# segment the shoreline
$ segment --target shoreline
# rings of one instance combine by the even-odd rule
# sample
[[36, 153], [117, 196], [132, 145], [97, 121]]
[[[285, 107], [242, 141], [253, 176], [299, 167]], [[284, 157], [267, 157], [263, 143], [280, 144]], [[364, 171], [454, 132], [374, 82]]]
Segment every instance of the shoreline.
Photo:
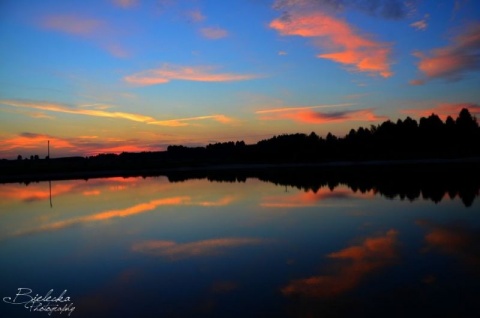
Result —
[[470, 158], [444, 159], [425, 159], [391, 160], [351, 161], [339, 161], [316, 163], [260, 163], [250, 164], [246, 163], [240, 164], [214, 164], [210, 165], [174, 167], [170, 168], [140, 169], [100, 170], [63, 172], [35, 173], [4, 175], [0, 175], [0, 184], [11, 183], [26, 183], [59, 180], [85, 180], [99, 178], [122, 177], [126, 178], [131, 177], [146, 177], [167, 176], [171, 174], [178, 174], [218, 172], [249, 172], [273, 170], [310, 169], [320, 170], [325, 169], [370, 169], [375, 168], [390, 169], [410, 167], [411, 168], [426, 168], [431, 169], [435, 167], [447, 165], [460, 165], [464, 164], [468, 166], [472, 165], [480, 169], [480, 157], [472, 157]]

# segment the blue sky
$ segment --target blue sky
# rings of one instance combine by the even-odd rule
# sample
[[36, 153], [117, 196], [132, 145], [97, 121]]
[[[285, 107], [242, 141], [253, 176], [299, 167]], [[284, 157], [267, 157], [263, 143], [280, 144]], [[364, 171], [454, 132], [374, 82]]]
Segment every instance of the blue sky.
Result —
[[250, 144], [277, 134], [314, 131], [323, 137], [329, 132], [343, 136], [352, 128], [374, 125], [388, 119], [425, 116], [435, 112], [443, 118], [449, 115], [456, 116], [463, 106], [478, 115], [480, 107], [480, 3], [476, 1], [324, 0], [263, 0], [201, 1], [189, 0], [35, 1], [7, 0], [0, 3], [0, 113], [1, 135], [0, 158], [14, 158], [19, 154], [44, 156], [46, 140], [50, 140], [56, 156], [85, 155], [108, 152], [164, 150], [169, 144], [202, 145], [217, 141], [244, 140]]

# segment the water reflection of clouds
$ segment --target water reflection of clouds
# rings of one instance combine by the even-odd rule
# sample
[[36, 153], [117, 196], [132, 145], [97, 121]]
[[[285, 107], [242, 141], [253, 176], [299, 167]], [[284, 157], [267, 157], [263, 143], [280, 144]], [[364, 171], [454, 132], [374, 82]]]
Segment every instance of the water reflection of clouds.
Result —
[[356, 193], [347, 188], [339, 188], [332, 190], [323, 187], [316, 192], [311, 191], [301, 192], [297, 192], [292, 194], [288, 194], [269, 196], [262, 198], [259, 206], [271, 208], [287, 208], [308, 207], [317, 206], [323, 201], [331, 199], [338, 204], [338, 202], [356, 198], [367, 198], [375, 195], [374, 192], [361, 194]]
[[228, 195], [215, 200], [209, 200], [197, 199], [186, 195], [184, 196], [177, 196], [157, 199], [142, 203], [137, 204], [126, 208], [109, 210], [85, 216], [75, 217], [69, 219], [53, 222], [25, 230], [20, 230], [14, 233], [13, 236], [18, 236], [64, 229], [78, 225], [94, 222], [104, 221], [112, 219], [129, 217], [154, 210], [162, 206], [193, 206], [216, 207], [228, 205], [235, 201], [235, 196]]
[[445, 225], [425, 220], [418, 220], [416, 224], [428, 230], [427, 234], [425, 236], [426, 249], [425, 247], [422, 252], [430, 252], [432, 251], [457, 257], [464, 261], [469, 265], [478, 266], [480, 265], [480, 229], [471, 227], [466, 224], [456, 223], [447, 224]]
[[118, 209], [105, 211], [91, 215], [72, 218], [47, 224], [28, 230], [22, 230], [15, 233], [16, 236], [63, 229], [84, 223], [103, 221], [115, 218], [120, 218], [127, 217], [153, 210], [160, 206], [171, 205], [178, 205], [190, 200], [190, 198], [186, 196], [182, 197], [173, 197], [160, 199], [138, 204], [124, 209]]
[[[40, 183], [38, 184], [31, 184], [27, 186], [23, 185], [2, 185], [0, 193], [0, 198], [7, 200], [13, 200], [27, 202], [31, 202], [44, 200], [48, 200], [50, 197], [50, 191], [49, 187], [47, 183]], [[63, 184], [65, 183], [58, 183], [56, 184], [52, 184], [51, 191], [51, 196], [58, 196], [69, 193], [74, 189], [75, 185], [71, 183]]]
[[327, 257], [338, 262], [335, 270], [332, 274], [326, 275], [313, 276], [308, 278], [293, 280], [281, 290], [284, 295], [301, 295], [311, 297], [334, 297], [344, 293], [357, 287], [366, 276], [370, 275], [383, 268], [394, 263], [398, 256], [398, 246], [397, 231], [392, 229], [383, 235], [366, 238], [360, 245], [351, 246], [337, 252], [330, 253]]
[[133, 251], [152, 255], [166, 258], [173, 261], [195, 257], [206, 256], [212, 256], [222, 254], [227, 250], [232, 248], [253, 245], [258, 245], [265, 242], [264, 240], [256, 238], [220, 238], [216, 239], [211, 239], [186, 243], [179, 243], [172, 241], [159, 240], [147, 241], [137, 243], [132, 246]]
[[85, 196], [97, 195], [103, 192], [98, 188], [106, 187], [110, 192], [127, 189], [127, 185], [133, 185], [139, 181], [138, 178], [130, 178], [112, 177], [114, 178], [97, 179], [93, 179], [86, 182], [82, 182], [78, 180], [60, 181], [51, 182], [51, 191], [47, 182], [43, 182], [25, 185], [23, 184], [6, 184], [0, 185], [0, 198], [17, 201], [30, 202], [47, 200], [51, 197], [56, 198], [63, 195], [69, 194], [80, 193]]

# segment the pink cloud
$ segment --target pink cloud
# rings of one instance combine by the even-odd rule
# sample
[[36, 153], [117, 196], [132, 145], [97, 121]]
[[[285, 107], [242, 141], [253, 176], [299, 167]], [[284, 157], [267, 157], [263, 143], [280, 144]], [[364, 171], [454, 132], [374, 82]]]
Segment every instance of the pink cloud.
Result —
[[219, 73], [212, 73], [213, 67], [209, 66], [203, 66], [191, 67], [181, 66], [165, 65], [160, 68], [143, 71], [124, 77], [125, 81], [131, 84], [142, 86], [161, 84], [167, 83], [172, 80], [200, 81], [201, 82], [223, 82], [247, 80], [257, 78], [257, 75], [247, 74]]
[[428, 54], [421, 52], [415, 52], [412, 54], [420, 60], [417, 65], [420, 72], [423, 73], [423, 77], [411, 81], [410, 84], [415, 85], [421, 85], [430, 80], [437, 78], [442, 78], [448, 80], [457, 80], [461, 79], [464, 73], [480, 69], [480, 23], [470, 25], [463, 33], [452, 39], [451, 44], [445, 47], [431, 50]]
[[215, 40], [219, 39], [224, 38], [227, 36], [228, 36], [228, 32], [224, 29], [216, 27], [205, 27], [207, 28], [202, 28], [200, 31], [202, 35], [203, 36], [208, 39]]
[[81, 18], [75, 15], [59, 15], [57, 16], [50, 16], [43, 19], [42, 24], [43, 27], [49, 29], [66, 33], [77, 35], [83, 35], [83, 36], [92, 34], [101, 28], [104, 22], [94, 19]]
[[265, 111], [260, 111], [256, 113], [260, 115], [260, 120], [290, 120], [302, 123], [319, 124], [350, 121], [378, 121], [388, 119], [385, 117], [376, 115], [372, 109], [365, 109], [329, 112], [324, 112], [314, 111], [312, 107], [301, 107], [297, 109], [293, 108], [276, 109], [267, 112]]
[[366, 36], [360, 35], [346, 22], [336, 18], [329, 16], [322, 12], [314, 12], [302, 13], [298, 12], [292, 13], [285, 17], [274, 20], [270, 23], [270, 27], [278, 31], [281, 35], [288, 36], [294, 35], [319, 39], [315, 43], [322, 48], [331, 52], [317, 55], [317, 57], [331, 60], [341, 64], [347, 65], [356, 71], [379, 75], [383, 77], [389, 77], [393, 75], [390, 69], [390, 64], [389, 57], [391, 50], [390, 44], [378, 42]]

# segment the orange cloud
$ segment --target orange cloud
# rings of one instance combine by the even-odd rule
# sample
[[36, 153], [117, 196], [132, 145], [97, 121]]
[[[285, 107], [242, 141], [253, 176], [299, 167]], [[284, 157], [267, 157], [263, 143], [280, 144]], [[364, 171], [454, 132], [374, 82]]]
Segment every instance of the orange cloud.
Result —
[[281, 290], [284, 295], [302, 295], [312, 297], [334, 297], [353, 289], [357, 287], [366, 276], [374, 274], [377, 271], [393, 263], [398, 257], [397, 238], [398, 232], [395, 230], [390, 230], [384, 235], [365, 239], [361, 245], [353, 246], [347, 248], [327, 255], [331, 259], [340, 261], [336, 268], [336, 272], [330, 275], [314, 276], [304, 279], [293, 280]]
[[263, 240], [254, 238], [221, 238], [219, 239], [212, 239], [188, 243], [178, 243], [171, 241], [161, 241], [163, 240], [141, 242], [133, 245], [132, 250], [136, 252], [144, 253], [167, 258], [171, 260], [179, 260], [194, 257], [218, 255], [228, 249], [249, 245], [257, 245], [263, 243]]
[[420, 117], [427, 117], [431, 115], [431, 114], [435, 114], [439, 116], [444, 122], [448, 116], [451, 116], [454, 120], [463, 108], [468, 109], [471, 114], [476, 115], [480, 115], [480, 105], [471, 103], [442, 103], [437, 106], [432, 108], [420, 109], [410, 109], [402, 110], [402, 113], [413, 115]]
[[76, 146], [69, 141], [65, 139], [56, 138], [51, 136], [39, 134], [23, 133], [18, 136], [12, 138], [6, 139], [1, 140], [2, 144], [0, 147], [0, 150], [4, 151], [8, 151], [21, 148], [26, 149], [33, 149], [38, 148], [40, 144], [41, 147], [46, 149], [48, 141], [55, 145], [55, 147], [62, 148], [73, 148]]
[[205, 28], [202, 28], [200, 31], [201, 33], [205, 38], [214, 40], [224, 38], [227, 36], [228, 36], [228, 32], [224, 29], [216, 27], [209, 27]]
[[257, 75], [247, 74], [216, 73], [212, 73], [213, 67], [208, 66], [190, 67], [164, 65], [163, 67], [144, 71], [128, 76], [124, 77], [125, 81], [131, 84], [143, 86], [162, 84], [167, 83], [172, 80], [200, 81], [201, 82], [223, 82], [247, 80], [257, 78]]
[[469, 26], [464, 32], [453, 39], [450, 45], [442, 48], [438, 48], [431, 51], [427, 54], [420, 52], [414, 52], [413, 55], [420, 59], [417, 66], [424, 76], [418, 79], [412, 80], [409, 84], [416, 85], [421, 85], [430, 80], [437, 78], [442, 78], [448, 80], [458, 80], [462, 78], [463, 74], [480, 68], [480, 22]]
[[393, 75], [390, 69], [389, 55], [391, 51], [391, 45], [375, 41], [365, 36], [359, 35], [350, 25], [343, 21], [333, 17], [329, 16], [322, 12], [317, 11], [308, 13], [292, 12], [286, 17], [281, 18], [274, 20], [270, 23], [270, 27], [276, 30], [282, 35], [286, 36], [291, 35], [295, 35], [305, 37], [318, 38], [316, 42], [319, 46], [333, 52], [316, 55], [317, 57], [331, 60], [352, 67], [355, 71], [366, 72], [372, 74], [378, 74], [384, 77], [389, 77]]
[[[364, 109], [347, 111], [325, 112], [320, 112], [314, 111], [308, 108], [301, 107], [299, 108], [290, 108], [280, 109], [269, 112], [260, 112], [261, 116], [260, 117], [261, 120], [291, 120], [302, 123], [319, 124], [350, 121], [377, 121], [387, 119], [383, 116], [378, 116], [370, 109]], [[270, 113], [266, 115], [265, 113]]]

